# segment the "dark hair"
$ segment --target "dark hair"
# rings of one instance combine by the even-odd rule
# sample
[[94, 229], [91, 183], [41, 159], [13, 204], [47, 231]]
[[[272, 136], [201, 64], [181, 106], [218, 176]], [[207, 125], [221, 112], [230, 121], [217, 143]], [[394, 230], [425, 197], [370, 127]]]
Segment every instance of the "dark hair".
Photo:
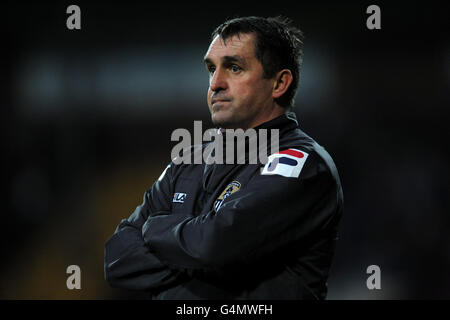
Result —
[[276, 100], [283, 107], [292, 107], [294, 102], [295, 95], [298, 85], [303, 53], [302, 49], [303, 41], [303, 35], [302, 31], [292, 25], [291, 19], [281, 17], [271, 17], [267, 18], [251, 16], [231, 19], [218, 26], [212, 33], [212, 40], [218, 35], [224, 40], [235, 35], [253, 33], [256, 35], [255, 48], [255, 55], [262, 65], [264, 73], [264, 78], [270, 78], [275, 77], [276, 73], [284, 69], [289, 69], [293, 76], [293, 80], [290, 86], [283, 96]]

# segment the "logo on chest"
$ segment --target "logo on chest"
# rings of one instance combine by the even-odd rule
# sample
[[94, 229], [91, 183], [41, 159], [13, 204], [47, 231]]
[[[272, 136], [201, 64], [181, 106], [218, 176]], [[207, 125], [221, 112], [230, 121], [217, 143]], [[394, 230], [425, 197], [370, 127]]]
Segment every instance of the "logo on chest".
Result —
[[241, 185], [240, 182], [236, 181], [232, 181], [231, 183], [227, 185], [227, 186], [216, 200], [214, 203], [214, 210], [217, 212], [220, 208], [227, 197], [236, 192], [240, 189]]
[[173, 198], [173, 203], [184, 203], [185, 199], [186, 199], [187, 195], [186, 193], [174, 193]]

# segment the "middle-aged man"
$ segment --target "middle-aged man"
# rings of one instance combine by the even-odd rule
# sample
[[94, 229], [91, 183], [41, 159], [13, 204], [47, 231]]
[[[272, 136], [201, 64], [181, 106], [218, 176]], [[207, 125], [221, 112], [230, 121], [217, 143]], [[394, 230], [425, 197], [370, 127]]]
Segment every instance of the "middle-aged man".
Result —
[[153, 299], [325, 299], [327, 292], [327, 281], [336, 243], [338, 225], [343, 211], [343, 195], [337, 170], [329, 154], [310, 137], [300, 130], [294, 113], [290, 112], [298, 84], [302, 52], [302, 33], [284, 18], [243, 17], [226, 21], [213, 32], [212, 41], [204, 58], [210, 77], [207, 99], [213, 123], [220, 129], [279, 129], [279, 152], [269, 154], [267, 163], [213, 164], [176, 164], [172, 161], [161, 176], [145, 194], [143, 202], [128, 219], [123, 219], [105, 246], [105, 279], [114, 287], [147, 291]]

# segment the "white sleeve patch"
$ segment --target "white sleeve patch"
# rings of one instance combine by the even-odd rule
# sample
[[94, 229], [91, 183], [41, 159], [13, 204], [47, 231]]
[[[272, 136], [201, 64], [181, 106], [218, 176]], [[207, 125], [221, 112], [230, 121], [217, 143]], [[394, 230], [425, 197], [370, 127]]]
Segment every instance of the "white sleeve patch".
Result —
[[305, 163], [309, 153], [295, 149], [288, 149], [271, 155], [268, 157], [268, 161], [264, 167], [261, 172], [262, 175], [281, 175], [281, 176], [298, 178]]

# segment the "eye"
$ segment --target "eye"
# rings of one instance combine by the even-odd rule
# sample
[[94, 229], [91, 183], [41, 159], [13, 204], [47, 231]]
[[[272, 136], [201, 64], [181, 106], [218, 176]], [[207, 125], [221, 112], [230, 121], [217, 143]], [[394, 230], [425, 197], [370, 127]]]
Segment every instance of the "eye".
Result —
[[214, 73], [216, 69], [215, 66], [211, 66], [213, 65], [209, 66], [208, 65], [208, 69], [207, 67], [209, 73], [212, 74]]
[[232, 65], [231, 67], [231, 71], [234, 73], [238, 72], [243, 69], [237, 65]]

